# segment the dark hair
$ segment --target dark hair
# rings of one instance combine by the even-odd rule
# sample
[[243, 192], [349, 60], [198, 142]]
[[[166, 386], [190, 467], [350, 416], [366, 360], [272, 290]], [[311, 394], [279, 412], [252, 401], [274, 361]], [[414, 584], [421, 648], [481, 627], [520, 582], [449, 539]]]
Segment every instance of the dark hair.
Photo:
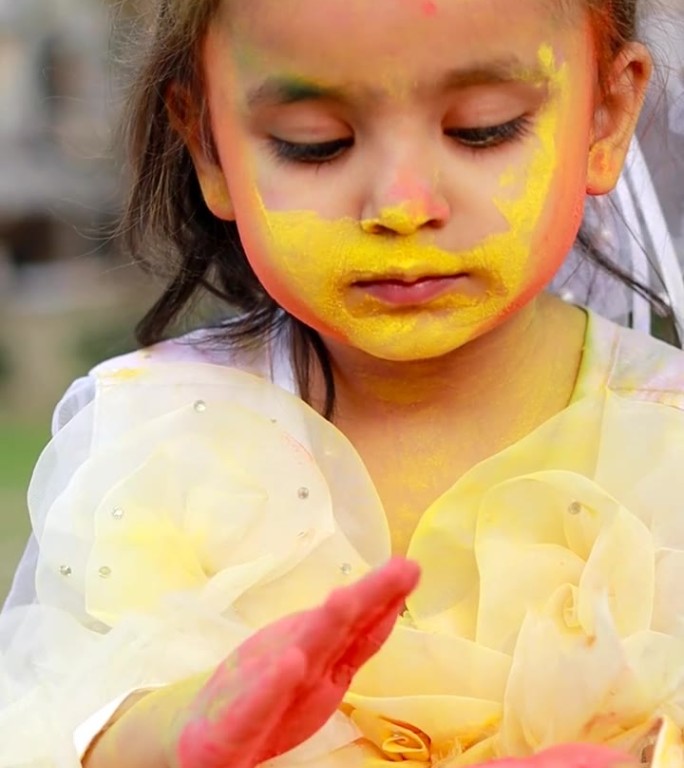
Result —
[[[196, 116], [198, 126], [207, 125], [202, 89], [199, 44], [222, 0], [157, 0], [155, 14], [144, 33], [147, 38], [128, 100], [128, 118], [125, 128], [133, 181], [120, 229], [135, 260], [147, 270], [166, 279], [167, 286], [160, 297], [137, 326], [137, 340], [146, 347], [166, 337], [174, 325], [202, 295], [211, 294], [235, 313], [235, 319], [221, 329], [222, 339], [237, 347], [257, 346], [286, 329], [290, 333], [293, 367], [302, 398], [310, 403], [310, 376], [313, 364], [319, 364], [327, 388], [323, 414], [330, 419], [334, 408], [335, 391], [331, 361], [319, 334], [283, 310], [263, 289], [244, 253], [235, 223], [218, 220], [206, 207], [185, 141], [172, 125], [166, 108], [170, 84], [178, 84], [184, 92], [195, 95], [200, 114]], [[626, 42], [636, 38], [636, 0], [586, 0], [598, 34], [602, 65], [607, 65]], [[601, 253], [584, 225], [577, 238], [578, 251], [649, 301], [657, 313], [667, 315], [670, 309], [654, 290], [643, 285]], [[211, 152], [211, 138], [204, 135], [204, 143]]]

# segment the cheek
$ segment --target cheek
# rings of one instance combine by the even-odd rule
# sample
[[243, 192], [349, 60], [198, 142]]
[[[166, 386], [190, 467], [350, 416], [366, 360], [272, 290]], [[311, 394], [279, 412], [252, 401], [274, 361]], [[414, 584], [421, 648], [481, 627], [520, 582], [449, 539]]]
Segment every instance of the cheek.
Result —
[[526, 294], [533, 294], [545, 287], [564, 261], [573, 244], [584, 215], [591, 116], [591, 85], [586, 80], [589, 72], [572, 73], [566, 63], [556, 71], [553, 84], [556, 94], [553, 103], [542, 117], [537, 128], [538, 149], [528, 168], [525, 193], [519, 202], [504, 206], [507, 218], [518, 240], [528, 244], [528, 267], [525, 271]]
[[584, 214], [585, 191], [582, 177], [571, 164], [557, 167], [548, 184], [544, 202], [541, 207], [534, 195], [529, 195], [526, 204], [521, 204], [518, 210], [518, 219], [511, 222], [511, 233], [517, 243], [524, 246], [524, 251], [518, 251], [525, 262], [519, 265], [521, 281], [525, 284], [524, 291], [526, 295], [535, 295], [545, 288], [565, 260], [573, 245]]
[[549, 268], [555, 271], [560, 265], [572, 247], [583, 219], [586, 195], [583, 177], [577, 174], [575, 168], [564, 166], [557, 174], [552, 183], [549, 194], [549, 203], [542, 214], [533, 248], [549, 261]]
[[584, 125], [580, 118], [573, 121], [567, 119], [566, 124], [560, 126], [556, 152], [558, 159], [550, 182], [546, 203], [543, 207], [536, 230], [532, 248], [544, 262], [539, 267], [540, 279], [545, 280], [553, 276], [571, 250], [583, 220], [587, 195], [587, 168], [589, 147], [588, 142], [589, 129], [588, 118]]
[[279, 225], [273, 225], [273, 214], [266, 214], [260, 201], [260, 216], [248, 225], [243, 222], [239, 227], [248, 260], [264, 289], [278, 304], [303, 322], [333, 337], [338, 335], [329, 323], [322, 323], [322, 318], [335, 316], [340, 310], [338, 297], [334, 287], [335, 277], [341, 266], [339, 255], [345, 250], [332, 225], [327, 237], [316, 236], [312, 245], [308, 222], [295, 214], [282, 213]]

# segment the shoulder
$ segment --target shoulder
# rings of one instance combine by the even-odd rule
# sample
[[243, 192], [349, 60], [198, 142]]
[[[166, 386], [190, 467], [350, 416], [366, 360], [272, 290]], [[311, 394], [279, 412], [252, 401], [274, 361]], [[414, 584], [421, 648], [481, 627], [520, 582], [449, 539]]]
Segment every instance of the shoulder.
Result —
[[684, 410], [684, 351], [644, 333], [635, 330], [614, 325], [602, 319], [601, 335], [610, 340], [610, 361], [607, 383], [609, 389], [625, 397], [647, 401], [658, 402]]
[[239, 348], [227, 342], [218, 329], [200, 329], [191, 333], [105, 360], [93, 368], [88, 375], [75, 380], [58, 403], [53, 415], [52, 430], [54, 435], [79, 412], [96, 398], [100, 385], [106, 381], [108, 386], [115, 379], [123, 381], [139, 373], [153, 369], [164, 374], [163, 366], [171, 364], [200, 364], [237, 369], [272, 381], [287, 390], [294, 391], [294, 382], [290, 364], [286, 339], [279, 335], [270, 343], [249, 349]]
[[270, 354], [272, 350], [266, 346], [248, 350], [238, 348], [226, 341], [221, 335], [219, 329], [201, 329], [179, 337], [163, 341], [150, 347], [140, 349], [103, 361], [91, 370], [89, 376], [95, 378], [128, 369], [133, 370], [171, 363], [199, 363], [238, 368], [260, 375], [267, 375], [270, 367]]

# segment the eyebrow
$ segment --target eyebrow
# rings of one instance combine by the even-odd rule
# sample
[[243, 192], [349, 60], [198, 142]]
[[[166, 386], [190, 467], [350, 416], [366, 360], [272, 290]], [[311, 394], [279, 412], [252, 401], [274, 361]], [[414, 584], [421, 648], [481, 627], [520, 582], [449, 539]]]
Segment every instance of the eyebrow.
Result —
[[[310, 101], [334, 101], [345, 103], [351, 101], [350, 97], [355, 93], [365, 99], [382, 100], [386, 94], [379, 89], [355, 86], [328, 86], [316, 81], [304, 78], [275, 76], [267, 79], [247, 93], [246, 98], [247, 107], [254, 109], [263, 106], [278, 106]], [[435, 84], [428, 84], [427, 89], [439, 92], [445, 92], [479, 86], [496, 85], [523, 81], [533, 83], [543, 83], [547, 78], [539, 67], [529, 67], [518, 58], [510, 57], [450, 70]]]

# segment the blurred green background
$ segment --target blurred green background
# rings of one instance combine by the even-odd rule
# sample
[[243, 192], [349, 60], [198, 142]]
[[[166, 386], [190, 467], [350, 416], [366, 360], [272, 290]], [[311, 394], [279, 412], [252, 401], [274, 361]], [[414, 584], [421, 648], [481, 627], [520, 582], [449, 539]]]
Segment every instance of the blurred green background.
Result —
[[101, 360], [134, 347], [132, 328], [155, 291], [138, 270], [123, 260], [111, 238], [127, 185], [115, 136], [122, 100], [122, 50], [139, 0], [0, 0], [0, 263], [0, 603], [4, 598], [29, 533], [26, 492], [32, 469], [49, 436], [52, 410], [70, 382]]
[[0, 508], [3, 512], [0, 516], [0, 591], [3, 597], [10, 583], [18, 555], [23, 548], [29, 532], [29, 522], [26, 514], [25, 495], [32, 468], [48, 436], [47, 423], [33, 423], [29, 420], [17, 420], [14, 424], [10, 419], [6, 419], [0, 428]]
[[[135, 321], [146, 304], [146, 295], [137, 288], [127, 291], [109, 281], [105, 272], [100, 281], [105, 287], [94, 301], [70, 301], [69, 307], [59, 306], [52, 311], [32, 312], [9, 301], [0, 309], [0, 377], [0, 601], [4, 600], [19, 558], [25, 546], [30, 527], [26, 494], [34, 465], [50, 437], [50, 426], [53, 408], [71, 381], [84, 374], [99, 361], [132, 349], [135, 345], [132, 332]], [[109, 294], [120, 299], [106, 306], [103, 299]]]

